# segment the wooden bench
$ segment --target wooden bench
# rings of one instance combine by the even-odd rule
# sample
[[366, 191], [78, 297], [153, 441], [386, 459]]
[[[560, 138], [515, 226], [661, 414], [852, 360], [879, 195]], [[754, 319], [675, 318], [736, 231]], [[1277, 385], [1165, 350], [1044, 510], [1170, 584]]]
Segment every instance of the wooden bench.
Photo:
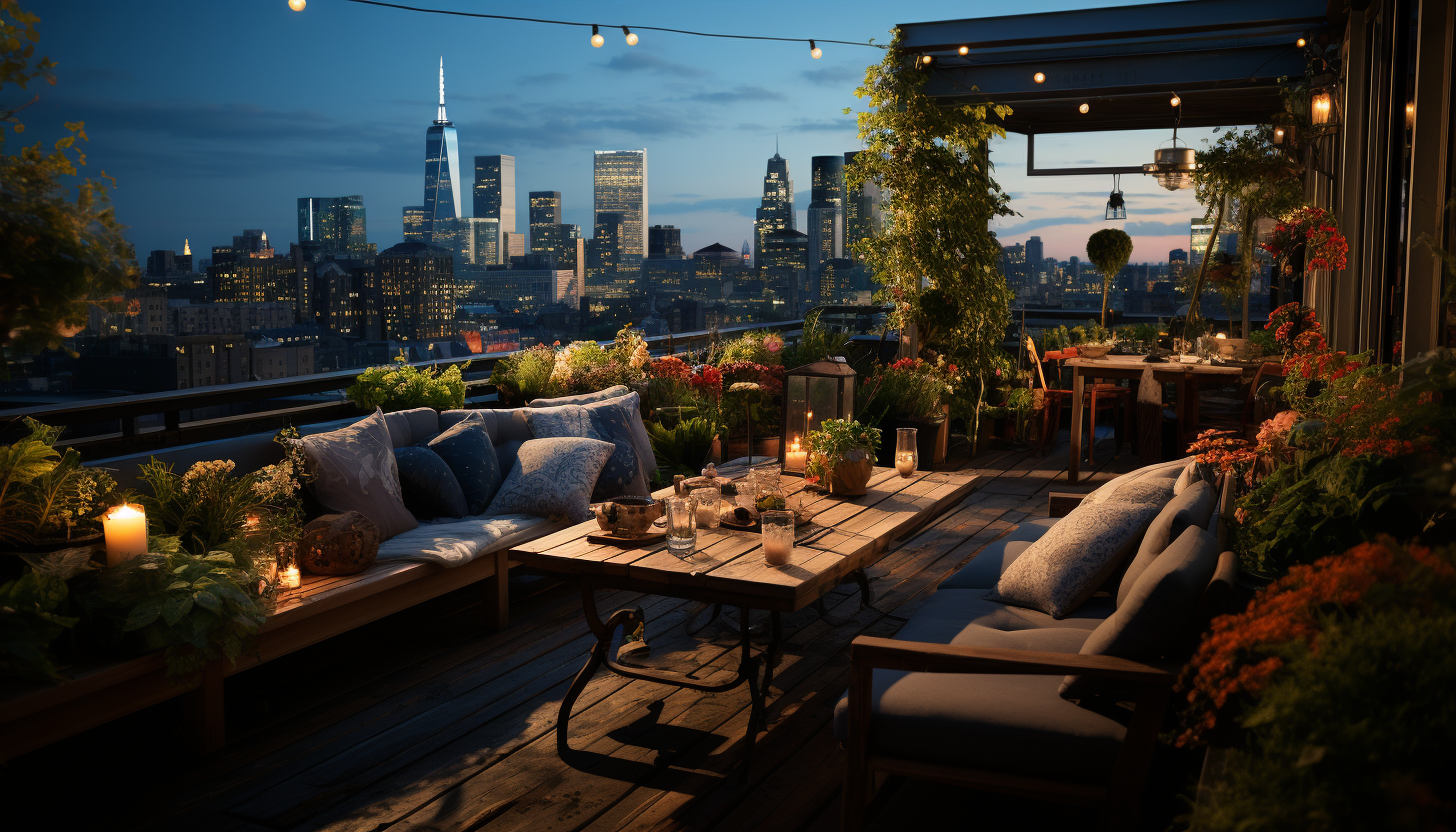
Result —
[[[260, 630], [252, 651], [239, 657], [235, 665], [225, 660], [212, 661], [199, 677], [176, 681], [167, 676], [164, 657], [160, 652], [120, 662], [71, 670], [71, 679], [61, 684], [0, 688], [0, 759], [7, 760], [185, 693], [189, 733], [197, 751], [212, 752], [225, 745], [224, 678], [463, 587], [485, 581], [486, 624], [501, 629], [508, 621], [508, 559], [505, 547], [452, 569], [429, 563], [385, 561], [353, 576], [306, 576], [302, 588], [286, 593]], [[543, 535], [555, 529], [554, 525], [543, 526]]]

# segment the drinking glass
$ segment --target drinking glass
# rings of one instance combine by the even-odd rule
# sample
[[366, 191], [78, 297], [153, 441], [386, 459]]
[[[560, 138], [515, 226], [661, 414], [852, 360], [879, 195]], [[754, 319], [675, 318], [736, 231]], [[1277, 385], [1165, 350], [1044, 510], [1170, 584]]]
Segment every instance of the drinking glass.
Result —
[[671, 496], [664, 500], [666, 507], [666, 528], [668, 549], [671, 553], [680, 557], [689, 555], [695, 550], [698, 501], [690, 496]]
[[693, 489], [691, 496], [696, 501], [697, 527], [704, 529], [715, 529], [719, 527], [721, 498], [721, 486], [714, 484]]
[[763, 511], [760, 516], [762, 531], [762, 544], [765, 561], [769, 566], [781, 566], [789, 563], [794, 541], [795, 519], [792, 511]]
[[898, 428], [897, 433], [897, 443], [895, 455], [895, 466], [898, 473], [903, 477], [907, 478], [913, 475], [918, 466], [917, 433], [917, 428]]

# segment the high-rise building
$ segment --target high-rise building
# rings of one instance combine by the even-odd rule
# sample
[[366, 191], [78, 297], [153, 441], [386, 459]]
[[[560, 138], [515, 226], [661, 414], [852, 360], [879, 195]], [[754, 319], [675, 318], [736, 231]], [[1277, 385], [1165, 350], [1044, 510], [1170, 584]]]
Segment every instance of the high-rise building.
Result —
[[741, 255], [742, 267], [747, 268], [751, 267], [752, 257], [750, 243], [746, 238], [742, 244]]
[[421, 242], [404, 242], [381, 252], [376, 259], [376, 271], [382, 302], [384, 338], [410, 341], [446, 337], [452, 330], [455, 307], [455, 291], [452, 253], [444, 248]]
[[584, 286], [586, 260], [585, 255], [585, 242], [580, 235], [580, 227], [573, 224], [556, 223], [552, 224], [532, 225], [532, 252], [546, 257], [547, 268], [554, 270], [570, 269], [576, 277], [578, 287]]
[[588, 241], [586, 248], [587, 261], [586, 272], [589, 284], [613, 281], [621, 265], [620, 256], [622, 247], [621, 240], [624, 230], [624, 222], [621, 214], [617, 212], [601, 212], [596, 214], [593, 240]]
[[425, 242], [426, 224], [426, 209], [422, 206], [405, 206], [402, 211], [403, 233], [404, 242]]
[[594, 151], [594, 222], [599, 225], [602, 213], [615, 213], [620, 215], [621, 231], [618, 240], [618, 268], [637, 268], [646, 255], [648, 210], [648, 179], [646, 149], [640, 150]]
[[794, 192], [787, 161], [780, 156], [776, 147], [775, 155], [768, 160], [766, 173], [763, 180], [763, 191], [760, 205], [755, 214], [755, 241], [754, 250], [757, 264], [761, 270], [764, 266], [764, 252], [766, 237], [775, 231], [795, 229], [795, 216], [793, 204]]
[[441, 58], [439, 73], [439, 100], [437, 118], [427, 130], [426, 137], [424, 207], [424, 233], [426, 242], [431, 240], [435, 220], [462, 217], [460, 191], [462, 174], [460, 167], [456, 129], [446, 115], [444, 91], [443, 58]]
[[[1190, 218], [1190, 243], [1189, 268], [1197, 268], [1201, 264], [1214, 227], [1201, 217]], [[1229, 229], [1227, 224], [1220, 230], [1214, 252], [1222, 251], [1231, 255], [1238, 253], [1238, 233]]]
[[154, 250], [147, 256], [146, 277], [162, 278], [167, 276], [176, 270], [175, 260], [176, 256], [175, 251], [169, 250]]
[[1002, 246], [1002, 271], [1009, 285], [1015, 287], [1027, 284], [1027, 257], [1025, 248], [1022, 244], [1018, 243], [1010, 246]]
[[499, 220], [501, 233], [516, 233], [515, 157], [510, 155], [475, 156], [475, 179], [473, 193], [473, 212], [475, 217], [491, 218]]
[[1031, 236], [1026, 242], [1024, 251], [1026, 268], [1025, 277], [1026, 286], [1037, 285], [1044, 282], [1043, 277], [1046, 273], [1044, 249], [1043, 242], [1039, 236]]
[[184, 248], [182, 254], [175, 257], [174, 262], [176, 269], [183, 274], [189, 274], [193, 273], [193, 267], [192, 254], [190, 248], [190, 241], [184, 237]]
[[809, 256], [808, 235], [794, 229], [780, 229], [765, 235], [763, 246], [758, 253], [758, 268], [767, 284], [768, 288], [788, 298], [794, 310], [798, 310], [801, 298], [808, 299], [808, 265]]
[[[852, 188], [846, 188], [845, 205], [844, 257], [854, 258], [853, 247], [855, 243], [873, 236], [881, 229], [883, 223], [880, 190], [874, 182], [864, 182]], [[849, 167], [860, 151], [853, 151], [844, 153], [845, 165]]]
[[648, 235], [648, 259], [683, 259], [684, 254], [681, 242], [681, 230], [671, 225], [654, 225], [649, 228]]
[[844, 161], [842, 155], [812, 156], [811, 163], [811, 201], [807, 211], [808, 231], [808, 267], [812, 281], [816, 281], [823, 261], [842, 258], [844, 219]]
[[298, 243], [317, 242], [321, 247], [321, 254], [325, 256], [355, 258], [365, 256], [367, 252], [366, 216], [362, 196], [354, 195], [332, 198], [298, 198]]
[[1185, 250], [1180, 248], [1176, 249], [1170, 250], [1168, 256], [1168, 262], [1171, 263], [1177, 261], [1181, 261], [1185, 263], [1188, 261], [1188, 252]]
[[492, 265], [502, 262], [499, 221], [491, 218], [471, 217], [437, 221], [433, 244], [451, 251], [454, 256], [456, 265]]
[[211, 297], [214, 302], [232, 302], [249, 304], [279, 302], [292, 303], [297, 322], [313, 323], [311, 288], [308, 284], [311, 274], [300, 269], [296, 257], [276, 256], [271, 248], [256, 251], [244, 252], [238, 256], [218, 262], [209, 267], [208, 275], [211, 283]]
[[558, 225], [562, 223], [561, 207], [561, 194], [557, 191], [534, 191], [529, 193], [529, 219], [532, 236], [531, 243], [533, 251], [536, 247], [535, 233], [538, 226], [553, 225]]

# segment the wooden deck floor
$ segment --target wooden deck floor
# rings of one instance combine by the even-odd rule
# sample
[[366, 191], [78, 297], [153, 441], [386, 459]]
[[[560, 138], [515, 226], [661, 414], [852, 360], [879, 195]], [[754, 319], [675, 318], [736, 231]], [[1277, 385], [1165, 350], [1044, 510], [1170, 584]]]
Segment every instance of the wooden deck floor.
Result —
[[[892, 636], [938, 584], [1012, 524], [1046, 511], [1046, 491], [1085, 491], [1137, 465], [1127, 451], [1113, 460], [1110, 439], [1098, 445], [1100, 467], [1074, 488], [1065, 484], [1066, 444], [1045, 453], [992, 452], [962, 465], [984, 476], [979, 489], [933, 525], [895, 547], [871, 572], [874, 606], [862, 609], [857, 593], [846, 586], [829, 595], [829, 620], [809, 610], [783, 618], [786, 647], [769, 696], [768, 725], [750, 765], [740, 765], [750, 698], [746, 689], [707, 695], [599, 673], [581, 697], [571, 723], [571, 755], [558, 756], [554, 733], [557, 705], [590, 644], [575, 588], [542, 579], [513, 578], [510, 627], [496, 634], [483, 629], [480, 605], [464, 590], [229, 679], [229, 747], [211, 758], [191, 759], [173, 750], [182, 705], [167, 703], [11, 762], [0, 781], [9, 806], [34, 805], [46, 828], [422, 830], [836, 830], [843, 755], [828, 723], [847, 682], [847, 645], [857, 634]], [[880, 792], [874, 829], [965, 828], [971, 811], [982, 828], [1033, 828], [1088, 820], [1072, 810], [925, 784], [891, 782]], [[691, 638], [680, 627], [695, 605], [671, 599], [604, 591], [600, 608], [639, 604], [646, 610], [652, 655], [643, 662], [695, 667], [704, 679], [734, 669], [731, 633], [715, 623]], [[1164, 760], [1144, 817], [1147, 829], [1163, 829], [1180, 810], [1176, 795], [1196, 771], [1196, 760]]]

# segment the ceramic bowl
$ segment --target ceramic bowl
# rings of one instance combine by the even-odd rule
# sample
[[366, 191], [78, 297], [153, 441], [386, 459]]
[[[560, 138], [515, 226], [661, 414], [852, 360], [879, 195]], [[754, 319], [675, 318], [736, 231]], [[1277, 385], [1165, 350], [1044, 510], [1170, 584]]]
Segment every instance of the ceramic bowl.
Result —
[[1110, 351], [1112, 347], [1105, 345], [1090, 345], [1078, 347], [1079, 356], [1091, 359], [1097, 359], [1105, 357]]

